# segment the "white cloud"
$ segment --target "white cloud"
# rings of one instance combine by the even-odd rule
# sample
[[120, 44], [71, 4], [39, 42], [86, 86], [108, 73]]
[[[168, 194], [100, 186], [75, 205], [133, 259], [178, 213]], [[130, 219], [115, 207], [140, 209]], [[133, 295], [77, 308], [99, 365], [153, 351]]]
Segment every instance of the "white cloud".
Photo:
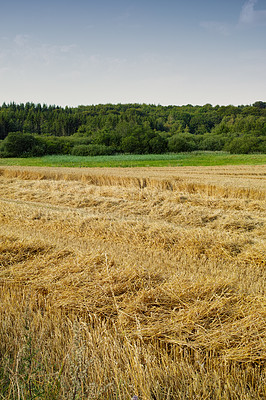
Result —
[[238, 25], [237, 23], [230, 25], [228, 23], [220, 21], [202, 21], [200, 24], [201, 27], [212, 32], [220, 34], [225, 36], [229, 36], [237, 27], [244, 26], [255, 26], [266, 25], [266, 9], [255, 9], [256, 4], [260, 2], [257, 0], [247, 0], [243, 5], [240, 13]]
[[259, 10], [255, 10], [255, 5], [259, 2], [256, 0], [247, 0], [243, 6], [241, 11], [239, 20], [240, 24], [257, 25], [262, 25], [266, 24], [266, 11], [265, 9]]
[[60, 46], [60, 51], [63, 53], [68, 53], [72, 51], [72, 50], [76, 48], [76, 45], [72, 44], [70, 45], [66, 45]]
[[7, 65], [13, 69], [17, 66], [21, 68], [26, 65], [31, 66], [29, 65], [35, 66], [39, 64], [50, 65], [59, 62], [63, 62], [71, 57], [72, 53], [76, 50], [76, 45], [72, 44], [64, 44], [60, 45], [47, 43], [41, 43], [29, 35], [23, 34], [18, 34], [12, 38], [0, 38], [0, 47], [1, 45], [0, 57], [1, 67], [6, 66]]
[[217, 21], [202, 21], [200, 24], [201, 27], [210, 31], [218, 33], [223, 35], [226, 36], [230, 35], [231, 31], [231, 29], [229, 25], [225, 23]]
[[30, 40], [30, 36], [29, 35], [19, 34], [15, 36], [14, 41], [15, 44], [20, 47], [24, 47], [29, 41]]
[[241, 11], [240, 18], [240, 22], [245, 23], [249, 23], [253, 22], [254, 16], [254, 7], [257, 1], [258, 0], [248, 0], [243, 6]]

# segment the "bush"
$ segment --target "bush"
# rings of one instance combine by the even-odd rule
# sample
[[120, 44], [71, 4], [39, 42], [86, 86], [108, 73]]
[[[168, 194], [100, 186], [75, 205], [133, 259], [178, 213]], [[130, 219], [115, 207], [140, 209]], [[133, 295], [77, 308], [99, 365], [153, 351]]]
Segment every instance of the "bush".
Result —
[[3, 141], [1, 145], [0, 152], [2, 157], [24, 157], [41, 156], [46, 153], [46, 145], [41, 139], [37, 138], [30, 134], [19, 132], [10, 132], [6, 138]]
[[169, 138], [168, 141], [168, 148], [170, 152], [176, 152], [174, 153], [185, 152], [189, 152], [195, 150], [197, 150], [197, 148], [193, 135], [185, 134], [175, 134], [175, 135]]
[[132, 153], [134, 154], [143, 153], [143, 149], [139, 140], [136, 136], [132, 135], [130, 136], [126, 136], [122, 138], [121, 147], [122, 151], [125, 153]]
[[150, 152], [154, 154], [160, 154], [164, 153], [167, 149], [167, 140], [163, 137], [159, 135], [157, 135], [150, 139], [148, 143], [149, 144]]
[[223, 150], [227, 139], [225, 137], [218, 135], [208, 136], [203, 137], [203, 139], [200, 144], [200, 149], [202, 150], [215, 151], [219, 151]]
[[72, 155], [77, 156], [87, 156], [89, 155], [88, 146], [89, 145], [77, 145], [75, 146], [74, 146], [71, 152]]
[[46, 147], [46, 154], [62, 154], [66, 155], [67, 154], [71, 154], [72, 149], [76, 143], [76, 139], [70, 136], [71, 137], [63, 137], [50, 136], [46, 137], [42, 137], [41, 140], [45, 143]]
[[266, 138], [264, 137], [254, 137], [245, 135], [243, 136], [234, 138], [234, 139], [225, 145], [225, 150], [229, 151], [232, 154], [241, 154], [258, 153], [258, 152], [262, 153], [266, 153]]
[[84, 145], [80, 144], [82, 145], [77, 145], [73, 147], [71, 154], [77, 156], [92, 156], [105, 155], [109, 155], [114, 154], [115, 150], [110, 146], [95, 144]]

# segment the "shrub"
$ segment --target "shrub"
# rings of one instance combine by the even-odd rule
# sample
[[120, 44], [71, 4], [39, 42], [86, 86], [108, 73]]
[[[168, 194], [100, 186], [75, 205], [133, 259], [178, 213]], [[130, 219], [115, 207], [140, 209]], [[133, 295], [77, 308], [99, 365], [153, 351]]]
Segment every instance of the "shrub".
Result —
[[194, 140], [193, 135], [185, 134], [176, 134], [174, 135], [168, 139], [168, 147], [169, 151], [178, 153], [179, 152], [189, 152], [194, 150], [198, 150]]
[[86, 145], [78, 145], [74, 146], [71, 152], [72, 155], [77, 156], [88, 156], [89, 154], [88, 150], [88, 146]]
[[155, 136], [149, 140], [149, 144], [150, 152], [156, 154], [160, 154], [165, 152], [167, 148], [167, 142], [165, 138], [159, 135], [157, 135]]
[[50, 136], [46, 137], [42, 137], [41, 140], [45, 143], [46, 147], [46, 154], [71, 154], [72, 149], [74, 146], [75, 142], [72, 137], [63, 137]]
[[215, 151], [219, 151], [223, 150], [224, 147], [226, 142], [226, 138], [222, 136], [218, 135], [212, 136], [207, 135], [209, 136], [205, 136], [200, 144], [200, 149], [203, 150]]
[[2, 142], [0, 151], [2, 157], [22, 157], [41, 156], [45, 154], [46, 148], [45, 143], [41, 139], [37, 138], [30, 134], [19, 132], [10, 132], [6, 138]]
[[132, 135], [130, 136], [126, 136], [122, 138], [121, 148], [123, 152], [128, 153], [138, 154], [139, 153], [143, 153], [143, 150], [141, 144], [139, 140], [136, 136]]
[[109, 155], [114, 154], [115, 150], [110, 146], [95, 144], [84, 145], [80, 144], [82, 145], [75, 145], [72, 150], [71, 154], [77, 156], [92, 156], [105, 155]]
[[243, 136], [234, 138], [234, 139], [225, 145], [225, 150], [229, 151], [232, 154], [245, 154], [261, 152], [262, 153], [266, 153], [266, 138], [264, 137], [254, 137], [245, 135]]

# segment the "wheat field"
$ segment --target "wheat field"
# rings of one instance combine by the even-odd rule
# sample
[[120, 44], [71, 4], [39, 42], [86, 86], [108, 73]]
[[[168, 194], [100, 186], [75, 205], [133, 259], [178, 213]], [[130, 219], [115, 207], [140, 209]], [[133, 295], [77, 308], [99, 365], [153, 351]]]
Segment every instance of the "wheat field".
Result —
[[0, 399], [109, 399], [130, 400], [135, 394], [140, 400], [213, 399], [266, 399], [266, 265], [265, 226], [266, 166], [151, 168], [76, 168], [0, 167]]

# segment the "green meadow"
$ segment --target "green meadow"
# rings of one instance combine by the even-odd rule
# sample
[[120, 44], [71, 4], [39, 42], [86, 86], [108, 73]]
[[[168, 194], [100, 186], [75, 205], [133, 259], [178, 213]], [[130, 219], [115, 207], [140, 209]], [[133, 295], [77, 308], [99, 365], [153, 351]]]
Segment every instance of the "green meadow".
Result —
[[253, 165], [260, 165], [266, 163], [266, 154], [230, 154], [226, 152], [192, 152], [190, 153], [168, 154], [152, 154], [138, 155], [122, 154], [107, 156], [83, 156], [61, 155], [49, 155], [41, 157], [21, 158], [0, 158], [0, 165], [31, 166], [64, 167], [140, 167], [191, 166], [242, 165], [240, 164]]

